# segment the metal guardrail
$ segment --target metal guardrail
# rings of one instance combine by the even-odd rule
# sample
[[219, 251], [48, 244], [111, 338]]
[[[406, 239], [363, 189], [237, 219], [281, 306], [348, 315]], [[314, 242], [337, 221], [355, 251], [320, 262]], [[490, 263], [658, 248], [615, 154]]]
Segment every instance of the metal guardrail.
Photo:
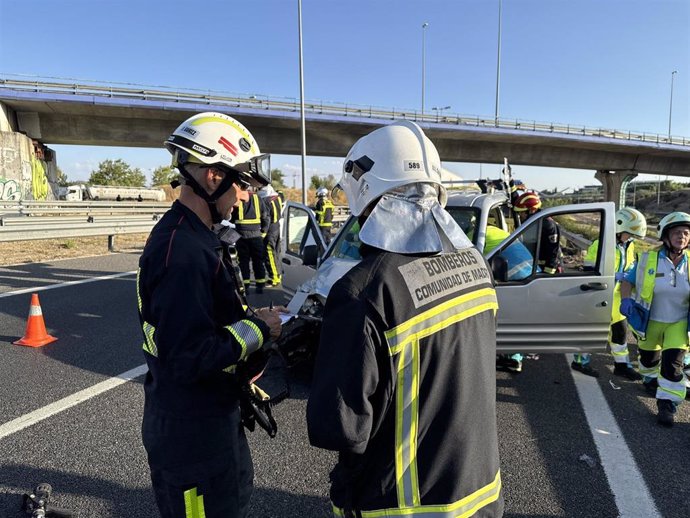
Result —
[[[0, 202], [0, 242], [99, 236], [108, 236], [111, 249], [113, 237], [120, 234], [148, 233], [159, 219], [170, 207], [170, 202], [106, 202], [102, 201], [84, 202], [49, 201]], [[334, 222], [341, 224], [350, 216], [349, 207], [337, 205], [334, 209]]]
[[169, 209], [171, 203], [153, 203], [139, 202], [130, 204], [119, 202], [78, 202], [46, 201], [21, 201], [0, 204], [0, 242], [5, 242], [99, 236], [108, 236], [110, 249], [112, 249], [114, 235], [149, 232], [161, 215]]
[[[549, 123], [528, 120], [473, 116], [455, 114], [423, 113], [415, 109], [389, 108], [325, 101], [305, 101], [305, 111], [310, 113], [383, 119], [398, 119], [405, 118], [424, 123], [437, 123], [540, 132], [619, 139], [652, 143], [690, 146], [690, 138], [637, 131], [626, 131], [558, 123]], [[50, 94], [66, 94], [99, 97], [202, 104], [244, 108], [297, 112], [301, 107], [298, 99], [259, 95], [234, 94], [209, 90], [193, 90], [181, 91], [170, 87], [128, 84], [129, 87], [103, 83], [90, 84], [68, 83], [63, 82], [0, 78], [0, 91], [9, 90]]]

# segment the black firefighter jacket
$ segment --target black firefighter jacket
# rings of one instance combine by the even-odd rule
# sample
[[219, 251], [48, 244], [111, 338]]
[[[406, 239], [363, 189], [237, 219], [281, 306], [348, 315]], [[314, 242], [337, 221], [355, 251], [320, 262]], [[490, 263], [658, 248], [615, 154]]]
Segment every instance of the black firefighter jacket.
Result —
[[332, 287], [327, 300], [322, 332], [307, 409], [308, 432], [312, 446], [339, 451], [339, 461], [331, 475], [331, 496], [336, 516], [355, 509], [355, 516], [387, 516], [423, 518], [468, 516], [501, 517], [503, 510], [495, 412], [495, 313], [498, 307], [491, 275], [481, 254], [474, 247], [450, 254], [423, 257], [403, 255], [368, 249], [361, 261]]
[[233, 374], [238, 363], [260, 347], [269, 336], [268, 326], [259, 319], [247, 315], [238, 296], [235, 282], [221, 259], [221, 244], [217, 237], [193, 212], [177, 201], [152, 230], [139, 263], [137, 290], [140, 317], [144, 333], [144, 351], [149, 370], [145, 380], [145, 409], [158, 415], [183, 419], [194, 419], [226, 416], [238, 409], [239, 387]]

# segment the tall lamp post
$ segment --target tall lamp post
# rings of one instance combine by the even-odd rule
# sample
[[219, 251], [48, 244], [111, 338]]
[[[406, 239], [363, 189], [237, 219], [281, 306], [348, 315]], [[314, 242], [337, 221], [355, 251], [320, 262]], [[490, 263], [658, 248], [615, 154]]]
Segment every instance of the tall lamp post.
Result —
[[669, 143], [671, 143], [671, 129], [672, 117], [673, 95], [674, 77], [677, 72], [675, 69], [671, 74], [671, 78], [670, 101], [669, 112], [668, 133]]
[[[668, 134], [668, 142], [672, 143], [671, 134], [672, 112], [673, 98], [674, 77], [677, 72], [675, 69], [671, 74], [671, 79], [670, 100], [669, 111]], [[661, 205], [660, 204], [660, 175], [658, 176], [657, 195], [657, 206]], [[668, 174], [665, 178], [668, 179]]]
[[422, 25], [422, 64], [421, 77], [422, 81], [421, 88], [421, 113], [423, 117], [425, 106], [425, 35], [426, 29], [429, 25], [429, 23], [425, 22]]
[[497, 60], [496, 82], [495, 103], [495, 125], [498, 125], [499, 109], [499, 97], [500, 75], [501, 53], [501, 32], [502, 4], [502, 0], [499, 0], [498, 9], [498, 27]]
[[301, 169], [302, 191], [302, 202], [305, 206], [307, 203], [306, 174], [306, 142], [305, 119], [304, 87], [303, 68], [302, 30], [302, 15], [301, 0], [298, 0], [298, 23], [299, 45], [299, 65], [300, 87], [300, 108], [301, 130]]

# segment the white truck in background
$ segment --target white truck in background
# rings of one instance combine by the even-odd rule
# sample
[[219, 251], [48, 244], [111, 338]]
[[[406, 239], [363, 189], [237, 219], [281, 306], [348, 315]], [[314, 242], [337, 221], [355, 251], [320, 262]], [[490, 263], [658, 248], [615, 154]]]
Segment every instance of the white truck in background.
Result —
[[59, 199], [67, 201], [154, 201], [159, 202], [166, 201], [166, 192], [162, 189], [125, 186], [104, 186], [81, 184], [75, 184], [64, 187], [61, 187], [59, 193]]

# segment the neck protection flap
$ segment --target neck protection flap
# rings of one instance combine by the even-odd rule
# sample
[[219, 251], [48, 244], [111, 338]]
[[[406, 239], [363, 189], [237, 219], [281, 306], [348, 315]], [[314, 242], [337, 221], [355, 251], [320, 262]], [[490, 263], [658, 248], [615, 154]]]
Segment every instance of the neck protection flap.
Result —
[[436, 188], [433, 184], [411, 184], [385, 194], [378, 201], [362, 227], [359, 236], [362, 242], [373, 247], [391, 252], [407, 254], [451, 252], [474, 246], [456, 222], [439, 204]]

